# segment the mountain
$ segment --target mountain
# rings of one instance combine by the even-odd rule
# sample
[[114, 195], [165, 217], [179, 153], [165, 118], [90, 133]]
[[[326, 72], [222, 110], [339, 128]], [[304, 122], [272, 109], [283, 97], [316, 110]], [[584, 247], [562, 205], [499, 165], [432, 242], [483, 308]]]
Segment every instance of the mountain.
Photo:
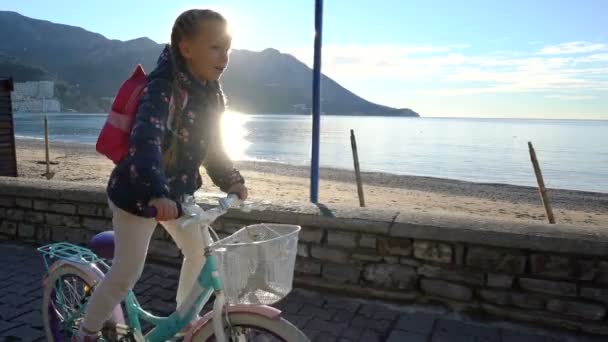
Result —
[[[312, 70], [293, 56], [281, 53], [274, 49], [267, 49], [261, 52], [254, 52], [243, 50], [236, 50], [231, 54], [229, 67], [223, 78], [224, 88], [232, 108], [241, 111], [247, 111], [252, 108], [259, 113], [284, 113], [289, 110], [295, 110], [292, 105], [301, 104], [309, 106], [312, 102]], [[415, 116], [419, 115], [408, 109], [397, 109], [375, 104], [365, 100], [349, 91], [328, 77], [323, 76], [321, 82], [322, 100], [322, 110], [327, 113], [335, 114], [358, 115]]]
[[[18, 65], [43, 72], [39, 75], [67, 84], [72, 93], [87, 99], [86, 104], [88, 111], [98, 103], [94, 99], [112, 97], [123, 80], [129, 76], [136, 64], [142, 64], [147, 71], [151, 71], [163, 46], [147, 38], [142, 38], [126, 41], [113, 40], [81, 28], [29, 18], [14, 12], [0, 11], [0, 54], [13, 57], [13, 64], [18, 59]], [[310, 113], [312, 74], [311, 69], [291, 55], [281, 53], [273, 48], [259, 52], [234, 50], [231, 54], [229, 67], [221, 80], [231, 109], [247, 113]], [[419, 116], [411, 109], [397, 109], [372, 103], [352, 93], [328, 77], [322, 76], [322, 111], [338, 115]], [[74, 104], [74, 109], [83, 110], [82, 105]]]
[[10, 75], [17, 82], [35, 81], [52, 80], [56, 79], [56, 76], [51, 74], [44, 69], [24, 64], [18, 61], [16, 57], [0, 54], [0, 75]]

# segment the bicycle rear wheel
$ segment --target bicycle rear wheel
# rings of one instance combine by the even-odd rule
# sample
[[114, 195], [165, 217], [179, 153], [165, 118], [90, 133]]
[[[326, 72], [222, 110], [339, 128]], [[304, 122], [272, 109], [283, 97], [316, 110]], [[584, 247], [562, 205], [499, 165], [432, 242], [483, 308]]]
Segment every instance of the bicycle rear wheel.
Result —
[[[42, 306], [42, 315], [44, 328], [47, 340], [53, 342], [69, 342], [71, 338], [79, 328], [82, 321], [83, 307], [90, 295], [94, 285], [101, 281], [101, 276], [92, 276], [90, 273], [72, 265], [64, 264], [56, 269], [51, 273], [47, 277], [43, 291]], [[115, 310], [110, 321], [117, 322], [124, 322], [124, 318], [121, 310]]]
[[[229, 341], [266, 342], [308, 342], [310, 341], [303, 332], [286, 320], [280, 317], [273, 319], [266, 317], [249, 313], [230, 313], [228, 316], [234, 333], [241, 334], [242, 338], [238, 339], [234, 337], [228, 327], [226, 322], [224, 322], [226, 335]], [[196, 342], [216, 342], [214, 334], [213, 324], [210, 320], [206, 325], [193, 333], [191, 341]]]

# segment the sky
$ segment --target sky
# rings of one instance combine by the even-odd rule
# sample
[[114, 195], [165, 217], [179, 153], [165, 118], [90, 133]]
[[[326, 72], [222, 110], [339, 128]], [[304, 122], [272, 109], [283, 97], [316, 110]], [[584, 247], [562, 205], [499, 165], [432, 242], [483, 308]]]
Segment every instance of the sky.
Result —
[[[325, 0], [322, 71], [348, 89], [373, 102], [401, 108], [410, 108], [427, 117], [477, 117], [579, 119], [608, 119], [608, 0], [499, 0], [406, 0]], [[292, 55], [312, 66], [314, 29], [314, 0], [214, 0], [210, 1], [124, 0], [87, 1], [65, 0], [0, 0], [0, 9], [16, 11], [27, 16], [85, 28], [113, 39], [127, 40], [145, 36], [160, 43], [168, 42], [173, 21], [181, 11], [191, 8], [210, 8], [218, 10], [228, 18], [234, 38], [233, 48], [258, 51], [271, 47]]]

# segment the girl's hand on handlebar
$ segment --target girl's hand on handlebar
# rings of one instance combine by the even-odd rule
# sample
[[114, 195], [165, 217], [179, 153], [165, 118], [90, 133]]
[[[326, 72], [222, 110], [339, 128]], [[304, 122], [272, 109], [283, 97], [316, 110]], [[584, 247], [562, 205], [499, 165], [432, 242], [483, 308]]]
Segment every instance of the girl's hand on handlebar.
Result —
[[166, 198], [155, 198], [150, 201], [148, 205], [157, 209], [156, 220], [161, 221], [167, 221], [176, 219], [178, 216], [178, 211], [177, 204], [173, 200]]
[[243, 184], [239, 183], [233, 185], [229, 188], [227, 192], [228, 194], [233, 193], [238, 195], [241, 201], [245, 201], [248, 197], [248, 191], [247, 187]]

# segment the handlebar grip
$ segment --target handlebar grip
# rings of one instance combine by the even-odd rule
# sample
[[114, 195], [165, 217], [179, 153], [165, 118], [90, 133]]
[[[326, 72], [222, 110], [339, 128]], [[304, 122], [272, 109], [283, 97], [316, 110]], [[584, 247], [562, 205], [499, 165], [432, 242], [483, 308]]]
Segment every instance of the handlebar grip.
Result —
[[[150, 206], [144, 208], [143, 212], [143, 216], [147, 218], [155, 218], [158, 214], [157, 208]], [[178, 214], [175, 220], [183, 215], [183, 209], [181, 203], [177, 202], [175, 202], [177, 207]]]
[[226, 197], [219, 200], [220, 207], [225, 210], [231, 208], [237, 203], [241, 200], [238, 194], [234, 193], [230, 193]]

